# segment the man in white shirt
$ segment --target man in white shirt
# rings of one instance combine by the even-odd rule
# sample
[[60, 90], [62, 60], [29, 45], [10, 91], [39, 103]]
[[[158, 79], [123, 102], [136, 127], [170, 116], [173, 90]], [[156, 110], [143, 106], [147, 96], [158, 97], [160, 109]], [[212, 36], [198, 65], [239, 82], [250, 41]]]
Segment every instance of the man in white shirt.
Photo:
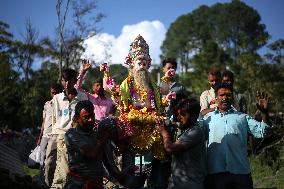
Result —
[[[38, 138], [37, 145], [40, 145], [40, 167], [41, 177], [44, 177], [43, 173], [44, 169], [44, 163], [46, 152], [47, 144], [51, 137], [52, 125], [52, 101], [50, 100], [45, 103], [43, 111], [43, 118], [40, 136]], [[62, 87], [61, 85], [57, 83], [53, 83], [50, 87], [50, 94], [53, 99], [53, 96], [61, 92], [62, 91]], [[42, 178], [42, 179], [46, 180], [43, 178]]]
[[66, 179], [68, 168], [66, 152], [66, 148], [64, 140], [64, 134], [71, 126], [73, 116], [75, 107], [78, 102], [83, 100], [87, 100], [87, 96], [73, 88], [77, 80], [77, 72], [72, 69], [64, 69], [62, 73], [61, 83], [64, 89], [62, 93], [55, 95], [52, 100], [53, 105], [52, 122], [52, 137], [48, 144], [46, 155], [46, 164], [55, 164], [56, 162], [56, 167], [55, 171], [50, 169], [44, 171], [47, 176], [46, 184], [52, 188], [63, 188], [66, 182]]
[[215, 95], [215, 91], [214, 89], [220, 82], [221, 78], [221, 74], [219, 70], [215, 69], [214, 69], [210, 71], [209, 70], [208, 77], [208, 81], [210, 85], [211, 86], [209, 90], [206, 90], [201, 94], [200, 99], [201, 112], [209, 108], [215, 109], [213, 108], [217, 107]]

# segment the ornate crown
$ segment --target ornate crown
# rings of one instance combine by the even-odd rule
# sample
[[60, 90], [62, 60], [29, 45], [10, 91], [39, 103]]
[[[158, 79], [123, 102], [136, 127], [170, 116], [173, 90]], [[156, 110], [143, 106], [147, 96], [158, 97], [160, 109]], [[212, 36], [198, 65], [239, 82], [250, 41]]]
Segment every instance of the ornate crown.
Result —
[[147, 62], [148, 66], [148, 69], [151, 65], [151, 60], [149, 53], [149, 47], [148, 45], [142, 36], [139, 34], [131, 44], [130, 47], [129, 53], [125, 59], [125, 64], [126, 64], [131, 67], [133, 66], [133, 62], [135, 58], [139, 56], [144, 57]]

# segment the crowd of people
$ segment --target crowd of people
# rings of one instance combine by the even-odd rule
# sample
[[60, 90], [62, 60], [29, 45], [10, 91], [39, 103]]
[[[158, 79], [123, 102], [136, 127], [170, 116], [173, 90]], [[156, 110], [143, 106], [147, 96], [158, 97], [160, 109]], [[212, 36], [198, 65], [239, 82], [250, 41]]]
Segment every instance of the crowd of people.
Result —
[[[87, 189], [105, 188], [106, 182], [113, 183], [113, 188], [143, 188], [164, 189], [168, 188], [183, 189], [191, 188], [201, 189], [206, 188], [215, 189], [252, 189], [253, 185], [247, 155], [247, 143], [248, 133], [259, 138], [269, 134], [268, 117], [268, 95], [262, 92], [257, 94], [257, 107], [263, 120], [259, 122], [247, 115], [246, 100], [233, 89], [234, 76], [231, 71], [225, 70], [222, 75], [218, 70], [209, 71], [208, 80], [211, 88], [203, 92], [200, 97], [200, 101], [190, 97], [186, 89], [175, 77], [177, 66], [176, 60], [172, 58], [167, 58], [162, 61], [164, 75], [158, 85], [152, 81], [149, 72], [151, 61], [149, 53], [149, 46], [140, 34], [131, 44], [125, 63], [129, 70], [129, 76], [120, 84], [116, 84], [110, 75], [106, 64], [101, 65], [100, 69], [104, 74], [104, 78], [97, 78], [93, 85], [93, 94], [82, 89], [82, 83], [85, 75], [91, 66], [88, 60], [82, 60], [82, 69], [77, 77], [77, 70], [67, 69], [62, 71], [61, 85], [55, 84], [50, 86], [51, 100], [46, 102], [44, 106], [42, 128], [38, 143], [41, 147], [40, 176], [46, 188]], [[146, 161], [151, 168], [147, 174], [143, 172], [142, 166], [146, 166]], [[137, 155], [140, 161], [137, 167]]]

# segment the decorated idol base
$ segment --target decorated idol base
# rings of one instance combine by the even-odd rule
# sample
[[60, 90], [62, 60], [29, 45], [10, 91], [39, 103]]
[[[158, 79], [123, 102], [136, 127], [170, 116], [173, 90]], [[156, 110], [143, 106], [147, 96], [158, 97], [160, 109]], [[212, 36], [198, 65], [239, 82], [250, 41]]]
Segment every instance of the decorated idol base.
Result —
[[165, 159], [165, 152], [163, 147], [162, 138], [158, 131], [155, 129], [156, 124], [156, 120], [161, 119], [165, 119], [165, 116], [158, 115], [156, 111], [150, 111], [146, 108], [139, 109], [135, 109], [131, 108], [129, 112], [120, 114], [117, 121], [117, 125], [119, 129], [119, 139], [129, 139], [130, 143], [129, 148], [133, 153], [143, 155], [151, 151], [156, 159]]

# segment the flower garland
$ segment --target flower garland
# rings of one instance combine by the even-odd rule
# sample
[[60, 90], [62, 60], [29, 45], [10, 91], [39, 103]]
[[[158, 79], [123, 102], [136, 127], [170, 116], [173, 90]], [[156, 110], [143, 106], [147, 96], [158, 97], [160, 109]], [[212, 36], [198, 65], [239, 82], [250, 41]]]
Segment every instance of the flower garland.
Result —
[[[131, 99], [132, 103], [133, 103], [137, 104], [139, 100], [141, 103], [145, 103], [148, 98], [150, 102], [150, 106], [152, 110], [156, 109], [155, 98], [154, 90], [152, 89], [151, 89], [147, 92], [146, 90], [135, 87], [134, 78], [132, 76], [128, 76], [127, 80], [128, 82], [130, 94]], [[136, 99], [135, 93], [139, 95], [140, 98]]]
[[[134, 79], [133, 77], [129, 75], [126, 80], [124, 80], [120, 86], [121, 91], [117, 92], [114, 88], [114, 80], [110, 77], [108, 72], [105, 72], [104, 77], [104, 86], [111, 91], [112, 98], [120, 111], [119, 115], [116, 119], [116, 123], [118, 131], [118, 139], [123, 140], [127, 139], [130, 142], [128, 147], [134, 154], [138, 153], [143, 155], [151, 151], [155, 157], [161, 160], [165, 158], [165, 152], [163, 147], [162, 138], [158, 131], [155, 129], [156, 120], [161, 119], [165, 119], [167, 118], [160, 114], [161, 110], [161, 103], [159, 99], [159, 92], [155, 85], [152, 85], [150, 90], [148, 92], [135, 86]], [[148, 107], [145, 107], [145, 101], [150, 103]], [[138, 105], [136, 104], [142, 103], [138, 107], [133, 106], [133, 104]], [[107, 68], [103, 68], [103, 70]]]
[[[120, 114], [118, 118], [118, 122], [122, 126], [120, 130], [125, 130], [125, 128], [131, 128], [126, 131], [121, 132], [127, 134], [121, 138], [130, 137], [130, 143], [129, 148], [134, 154], [137, 153], [144, 155], [150, 151], [152, 151], [155, 157], [161, 160], [165, 158], [165, 152], [163, 148], [163, 145], [161, 136], [155, 127], [157, 119], [167, 119], [164, 116], [159, 114], [156, 107], [154, 90], [152, 89], [147, 93], [146, 91], [135, 87], [134, 78], [128, 75], [127, 82], [129, 89], [129, 93], [130, 100], [132, 105], [128, 105], [128, 111]], [[150, 107], [145, 107], [142, 105], [135, 108], [134, 104], [145, 103], [148, 98], [150, 103]], [[138, 100], [136, 94], [140, 97]]]
[[173, 79], [168, 77], [164, 76], [161, 78], [161, 81], [166, 82], [164, 83], [170, 84], [174, 81], [171, 80]]

